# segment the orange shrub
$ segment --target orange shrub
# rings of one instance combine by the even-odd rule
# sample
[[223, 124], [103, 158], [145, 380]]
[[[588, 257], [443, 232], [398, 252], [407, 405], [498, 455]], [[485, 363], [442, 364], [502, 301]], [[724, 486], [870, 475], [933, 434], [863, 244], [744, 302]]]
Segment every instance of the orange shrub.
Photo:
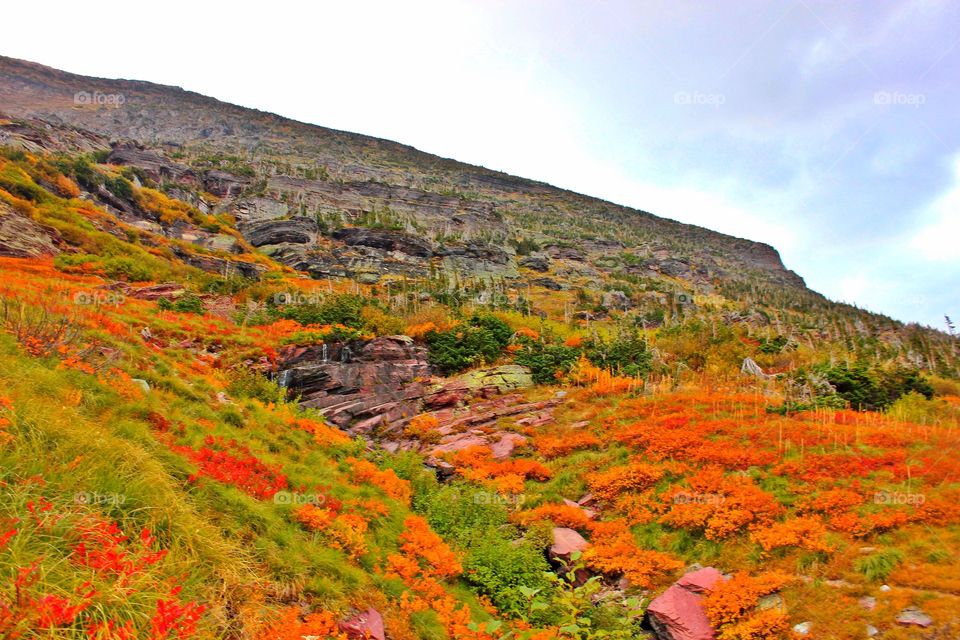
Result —
[[517, 512], [510, 518], [515, 522], [526, 526], [534, 522], [551, 521], [558, 526], [584, 530], [592, 520], [582, 508], [563, 504], [545, 504], [533, 509]]
[[425, 413], [413, 417], [407, 425], [404, 430], [405, 435], [419, 440], [428, 442], [437, 440], [439, 436], [435, 431], [439, 426], [439, 421], [433, 414]]
[[592, 545], [583, 553], [583, 559], [587, 566], [605, 573], [622, 574], [635, 586], [647, 588], [651, 586], [655, 578], [665, 573], [674, 571], [682, 567], [682, 562], [665, 553], [638, 548], [625, 520], [618, 520], [590, 523]]
[[298, 522], [310, 530], [324, 533], [330, 546], [343, 551], [355, 561], [367, 552], [366, 542], [364, 537], [369, 527], [367, 519], [355, 514], [337, 514], [332, 510], [310, 504], [306, 504], [294, 510], [294, 516]]
[[548, 480], [552, 475], [549, 469], [537, 461], [517, 458], [504, 461], [496, 461], [490, 449], [482, 445], [477, 445], [454, 453], [451, 457], [451, 461], [458, 473], [468, 480], [484, 483], [502, 493], [519, 493], [523, 491], [525, 479]]
[[580, 430], [557, 435], [545, 434], [535, 438], [533, 444], [540, 454], [547, 458], [553, 458], [566, 455], [576, 450], [590, 448], [600, 445], [601, 441], [591, 432]]
[[582, 337], [578, 335], [571, 335], [565, 340], [563, 344], [568, 347], [573, 348], [577, 348], [583, 345], [583, 341]]
[[55, 178], [55, 189], [60, 196], [67, 198], [77, 198], [80, 194], [80, 190], [76, 184], [66, 176], [60, 175]]
[[826, 528], [819, 517], [796, 517], [783, 522], [774, 523], [754, 530], [751, 535], [752, 539], [756, 542], [767, 552], [777, 548], [786, 547], [795, 547], [817, 552], [829, 552], [833, 549], [825, 542]]
[[527, 327], [521, 327], [515, 331], [515, 337], [522, 337], [527, 338], [533, 340], [539, 340], [540, 334], [536, 331]]
[[9, 398], [0, 396], [0, 446], [13, 439], [12, 435], [6, 431], [6, 427], [10, 426], [13, 422], [5, 414], [12, 413], [13, 405]]
[[801, 501], [798, 510], [808, 512], [816, 512], [831, 515], [836, 515], [844, 512], [863, 503], [865, 498], [862, 494], [843, 489], [833, 489], [818, 493]]
[[398, 477], [392, 469], [380, 470], [371, 462], [350, 457], [344, 461], [351, 467], [352, 482], [357, 483], [366, 483], [371, 484], [381, 489], [389, 496], [405, 504], [409, 505], [412, 494], [409, 482]]
[[750, 524], [769, 524], [784, 511], [774, 497], [755, 486], [750, 478], [742, 476], [724, 476], [720, 467], [707, 467], [687, 479], [690, 488], [689, 492], [677, 487], [665, 493], [663, 497], [670, 505], [669, 511], [661, 518], [661, 522], [677, 528], [701, 530], [708, 539], [718, 540], [742, 531]]
[[315, 442], [323, 446], [327, 446], [337, 444], [345, 444], [351, 441], [348, 435], [342, 431], [319, 420], [315, 420], [307, 418], [293, 418], [289, 424], [294, 427], [301, 429], [313, 435]]
[[290, 607], [283, 610], [280, 617], [257, 635], [257, 640], [302, 640], [306, 637], [311, 637], [335, 640], [348, 640], [348, 636], [340, 632], [335, 618], [331, 613], [325, 612], [314, 613], [301, 617], [301, 609], [297, 607]]
[[760, 640], [780, 638], [786, 629], [787, 617], [784, 613], [771, 608], [757, 613], [755, 609], [759, 599], [782, 588], [789, 580], [788, 576], [772, 573], [764, 574], [754, 577], [744, 572], [738, 572], [730, 580], [718, 582], [705, 598], [703, 602], [709, 620], [719, 631], [718, 640]]
[[[404, 521], [404, 530], [399, 539], [399, 547], [407, 561], [413, 562], [417, 568], [416, 573], [421, 575], [439, 579], [451, 577], [461, 574], [463, 570], [455, 554], [439, 536], [431, 530], [426, 520], [420, 516], [410, 515]], [[410, 570], [410, 565], [402, 561], [399, 566], [406, 571]], [[414, 576], [399, 572], [401, 576], [410, 578]], [[398, 555], [394, 554], [391, 559]]]
[[641, 389], [643, 385], [642, 379], [614, 375], [611, 371], [594, 366], [582, 355], [571, 373], [575, 382], [582, 385], [586, 385], [591, 394], [601, 396], [628, 392]]
[[306, 504], [294, 510], [294, 516], [298, 522], [307, 528], [314, 531], [325, 531], [337, 516], [337, 514], [331, 510], [323, 507], [318, 507], [312, 504]]
[[663, 470], [658, 467], [637, 461], [622, 467], [615, 467], [603, 472], [599, 472], [587, 477], [587, 481], [593, 493], [599, 500], [612, 501], [622, 493], [628, 491], [642, 491], [656, 483], [663, 475]]

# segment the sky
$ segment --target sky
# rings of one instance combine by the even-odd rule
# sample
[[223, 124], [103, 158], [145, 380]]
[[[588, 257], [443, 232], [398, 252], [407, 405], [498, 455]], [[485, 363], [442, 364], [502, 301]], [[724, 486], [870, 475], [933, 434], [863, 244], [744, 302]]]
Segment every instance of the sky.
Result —
[[944, 328], [944, 314], [960, 320], [960, 15], [960, 3], [947, 0], [826, 2], [812, 0], [642, 1], [489, 0], [302, 2], [275, 0], [268, 4], [169, 1], [151, 6], [109, 0], [96, 3], [54, 2], [45, 4], [42, 18], [28, 2], [4, 7], [4, 22], [22, 25], [43, 24], [42, 38], [34, 28], [4, 30], [0, 53], [86, 75], [147, 80], [172, 85], [307, 122], [399, 141], [435, 154], [539, 180], [667, 217], [774, 245], [786, 265], [822, 294], [903, 320]]

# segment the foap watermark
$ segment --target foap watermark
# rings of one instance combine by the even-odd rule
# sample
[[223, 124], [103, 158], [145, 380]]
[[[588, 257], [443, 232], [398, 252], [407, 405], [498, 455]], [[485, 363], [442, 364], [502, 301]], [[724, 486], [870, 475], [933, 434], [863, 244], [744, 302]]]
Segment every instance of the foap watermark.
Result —
[[126, 97], [122, 94], [117, 94], [103, 93], [99, 91], [90, 92], [84, 91], [79, 91], [74, 94], [74, 104], [82, 106], [101, 106], [118, 108], [126, 102]]
[[696, 504], [713, 505], [718, 506], [724, 504], [726, 500], [726, 496], [718, 493], [684, 492], [679, 492], [673, 496], [673, 504]]
[[724, 94], [695, 91], [691, 92], [687, 91], [678, 91], [673, 96], [673, 100], [675, 104], [680, 105], [707, 106], [718, 108], [726, 102], [726, 98]]
[[919, 93], [909, 93], [894, 91], [878, 91], [874, 93], [874, 104], [885, 106], [889, 105], [896, 106], [909, 106], [917, 108], [925, 104], [926, 100], [925, 94]]
[[74, 503], [81, 505], [121, 505], [125, 503], [127, 497], [123, 494], [113, 493], [85, 492], [76, 492], [73, 497]]
[[325, 494], [292, 492], [284, 491], [280, 491], [273, 495], [274, 503], [280, 505], [305, 505], [309, 504], [315, 506], [323, 506], [327, 501]]
[[73, 295], [73, 303], [77, 305], [94, 305], [101, 306], [103, 305], [116, 306], [123, 305], [127, 298], [122, 294], [114, 292], [102, 291], [79, 291]]
[[873, 494], [873, 501], [875, 504], [888, 505], [903, 505], [918, 506], [924, 504], [926, 500], [925, 494], [905, 492], [878, 491]]
[[273, 300], [276, 305], [316, 305], [321, 304], [324, 300], [324, 296], [320, 294], [296, 292], [280, 292], [273, 295]]
[[472, 500], [474, 504], [521, 505], [526, 502], [527, 498], [526, 494], [508, 494], [506, 495], [495, 492], [477, 491], [472, 493]]

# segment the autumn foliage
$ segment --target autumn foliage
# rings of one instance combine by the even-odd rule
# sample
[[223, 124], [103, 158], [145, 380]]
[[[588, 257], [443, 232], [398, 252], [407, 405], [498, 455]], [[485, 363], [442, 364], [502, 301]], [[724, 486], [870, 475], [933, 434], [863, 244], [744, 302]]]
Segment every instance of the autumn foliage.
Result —
[[718, 640], [763, 640], [779, 638], [788, 626], [786, 613], [775, 608], [756, 611], [759, 599], [782, 588], [789, 580], [788, 576], [772, 573], [752, 576], [744, 572], [738, 572], [728, 580], [718, 582], [704, 599], [704, 607], [710, 621], [719, 631]]
[[639, 548], [625, 520], [596, 521], [590, 525], [591, 545], [582, 555], [587, 566], [602, 572], [612, 574], [623, 574], [634, 586], [649, 587], [659, 578], [682, 567], [683, 562], [665, 553]]

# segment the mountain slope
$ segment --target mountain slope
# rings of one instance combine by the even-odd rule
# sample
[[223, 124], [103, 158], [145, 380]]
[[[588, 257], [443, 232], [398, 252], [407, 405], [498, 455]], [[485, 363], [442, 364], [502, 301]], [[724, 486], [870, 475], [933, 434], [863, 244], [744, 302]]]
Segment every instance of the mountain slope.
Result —
[[[960, 379], [958, 338], [825, 300], [784, 267], [773, 249], [376, 139], [309, 126], [150, 83], [88, 79], [24, 62], [0, 60], [0, 326], [0, 637], [105, 640], [370, 638], [503, 640], [684, 639], [681, 627], [732, 640], [766, 640], [805, 636], [854, 640], [876, 631], [893, 640], [955, 637], [960, 598], [955, 559], [960, 556]], [[122, 92], [122, 105], [74, 104], [75, 91]]]
[[[724, 273], [732, 278], [742, 271], [759, 272], [772, 282], [802, 286], [802, 280], [784, 268], [777, 252], [769, 246], [686, 225], [539, 183], [433, 156], [401, 144], [305, 124], [225, 103], [180, 89], [136, 81], [87, 78], [8, 58], [0, 58], [0, 104], [10, 116], [39, 118], [96, 132], [113, 140], [129, 139], [150, 144], [172, 144], [200, 151], [214, 150], [248, 158], [252, 164], [275, 158], [287, 165], [322, 166], [331, 178], [353, 185], [372, 181], [395, 187], [375, 196], [386, 202], [443, 194], [478, 195], [479, 202], [490, 203], [493, 215], [508, 217], [519, 232], [533, 232], [541, 225], [547, 235], [563, 240], [571, 226], [591, 239], [621, 240], [629, 245], [652, 241], [651, 251], [670, 247], [672, 253], [711, 265], [718, 253], [729, 266]], [[77, 104], [74, 97], [84, 93], [123, 96], [123, 105]], [[267, 184], [285, 193], [305, 194], [311, 184]], [[498, 226], [496, 220], [481, 218], [480, 223]], [[526, 222], [531, 218], [555, 218], [557, 220]]]

